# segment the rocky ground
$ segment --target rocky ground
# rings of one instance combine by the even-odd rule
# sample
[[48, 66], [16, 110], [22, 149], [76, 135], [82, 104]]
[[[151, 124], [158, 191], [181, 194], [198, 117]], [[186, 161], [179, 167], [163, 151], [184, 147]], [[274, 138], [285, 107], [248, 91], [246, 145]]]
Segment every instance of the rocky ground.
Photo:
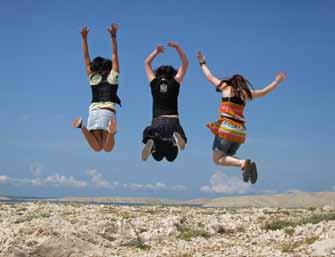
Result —
[[122, 206], [68, 203], [31, 202], [11, 204], [7, 203], [0, 203], [0, 257], [109, 257], [113, 256], [132, 257], [207, 257], [230, 256], [335, 256], [335, 207], [299, 209], [261, 208], [208, 208], [153, 206]]

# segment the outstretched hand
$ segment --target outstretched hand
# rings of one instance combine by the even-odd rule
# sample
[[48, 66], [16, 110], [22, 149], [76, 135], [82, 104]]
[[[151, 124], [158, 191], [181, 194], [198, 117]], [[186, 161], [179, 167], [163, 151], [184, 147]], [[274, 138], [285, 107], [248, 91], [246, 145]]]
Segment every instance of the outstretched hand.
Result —
[[276, 74], [275, 79], [276, 81], [281, 82], [287, 78], [287, 73], [285, 72], [280, 72]]
[[84, 26], [81, 30], [81, 32], [80, 32], [82, 36], [82, 38], [86, 39], [88, 35], [89, 31], [89, 28], [86, 26]]
[[200, 64], [201, 63], [202, 63], [206, 61], [205, 58], [205, 57], [200, 50], [199, 52], [198, 50], [197, 54], [197, 58]]
[[169, 41], [168, 44], [169, 47], [175, 48], [179, 47], [178, 43], [177, 43], [173, 41]]
[[107, 29], [111, 36], [116, 36], [119, 26], [118, 24], [114, 23], [112, 23]]
[[158, 53], [163, 53], [165, 50], [164, 46], [162, 45], [157, 45], [155, 49]]

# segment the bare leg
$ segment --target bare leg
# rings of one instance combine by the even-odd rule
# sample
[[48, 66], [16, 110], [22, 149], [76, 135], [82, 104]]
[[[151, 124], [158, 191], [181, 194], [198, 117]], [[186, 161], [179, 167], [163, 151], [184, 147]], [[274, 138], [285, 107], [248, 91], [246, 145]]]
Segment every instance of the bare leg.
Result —
[[[102, 146], [101, 141], [102, 141], [101, 136], [101, 132], [97, 130], [93, 130], [92, 132], [88, 131], [86, 127], [85, 127], [80, 124], [81, 127], [80, 128], [86, 140], [92, 149], [97, 152], [102, 150]], [[77, 128], [79, 124], [77, 123], [81, 122], [81, 118], [77, 118], [73, 121], [72, 126], [72, 127]]]
[[235, 158], [237, 157], [229, 156], [225, 156], [224, 154], [213, 151], [213, 161], [218, 165], [227, 166], [240, 167], [242, 171], [243, 170], [245, 169], [246, 161], [247, 160], [242, 160]]
[[109, 152], [113, 149], [115, 144], [115, 140], [114, 135], [115, 137], [116, 129], [117, 125], [115, 119], [111, 119], [108, 124], [108, 132], [104, 131], [103, 132], [103, 143], [104, 141], [103, 147], [104, 151]]

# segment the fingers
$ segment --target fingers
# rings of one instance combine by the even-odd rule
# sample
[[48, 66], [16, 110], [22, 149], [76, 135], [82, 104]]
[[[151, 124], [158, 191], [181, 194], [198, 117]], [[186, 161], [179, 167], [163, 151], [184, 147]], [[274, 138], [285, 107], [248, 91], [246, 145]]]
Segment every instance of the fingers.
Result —
[[82, 28], [80, 32], [82, 36], [83, 39], [87, 39], [87, 37], [89, 30], [87, 26], [86, 26], [82, 27]]
[[279, 76], [284, 79], [286, 79], [287, 75], [287, 73], [285, 72], [279, 72], [278, 75]]
[[160, 53], [164, 52], [165, 51], [165, 47], [162, 45], [157, 45], [156, 48], [156, 50]]
[[83, 26], [81, 30], [81, 33], [88, 33], [89, 32], [89, 28], [87, 26]]
[[112, 29], [116, 31], [118, 30], [119, 26], [117, 23], [112, 23]]
[[171, 47], [175, 48], [179, 45], [174, 41], [169, 41], [168, 44], [169, 47]]
[[204, 61], [205, 59], [205, 57], [200, 50], [198, 50], [196, 55], [198, 60], [200, 61]]
[[278, 72], [276, 75], [276, 79], [280, 81], [282, 81], [286, 79], [287, 77], [287, 73], [285, 72]]
[[107, 29], [110, 33], [114, 33], [114, 34], [118, 31], [119, 27], [120, 26], [116, 23], [112, 23]]

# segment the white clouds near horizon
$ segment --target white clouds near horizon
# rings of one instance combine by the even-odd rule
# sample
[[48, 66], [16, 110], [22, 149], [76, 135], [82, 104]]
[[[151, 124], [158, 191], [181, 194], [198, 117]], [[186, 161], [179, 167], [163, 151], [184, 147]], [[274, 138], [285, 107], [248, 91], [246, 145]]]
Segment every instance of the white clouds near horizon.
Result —
[[88, 180], [82, 180], [78, 179], [73, 176], [66, 176], [58, 174], [43, 177], [41, 165], [37, 162], [35, 162], [30, 165], [30, 169], [32, 174], [32, 178], [18, 178], [10, 177], [6, 175], [0, 175], [0, 184], [5, 184], [15, 186], [25, 185], [28, 186], [48, 186], [61, 187], [80, 188], [82, 189], [92, 187], [102, 189], [107, 189], [114, 190], [119, 189], [137, 191], [176, 191], [178, 192], [187, 190], [186, 186], [182, 185], [167, 185], [161, 182], [143, 184], [135, 183], [128, 184], [126, 183], [122, 184], [117, 181], [111, 182], [104, 178], [102, 174], [95, 169], [91, 169], [86, 172], [90, 179]]
[[250, 184], [248, 183], [243, 182], [241, 177], [235, 176], [229, 176], [220, 172], [216, 172], [210, 177], [209, 184], [210, 185], [205, 185], [200, 188], [200, 191], [207, 193], [213, 193], [234, 194], [239, 194], [246, 193], [250, 188]]

